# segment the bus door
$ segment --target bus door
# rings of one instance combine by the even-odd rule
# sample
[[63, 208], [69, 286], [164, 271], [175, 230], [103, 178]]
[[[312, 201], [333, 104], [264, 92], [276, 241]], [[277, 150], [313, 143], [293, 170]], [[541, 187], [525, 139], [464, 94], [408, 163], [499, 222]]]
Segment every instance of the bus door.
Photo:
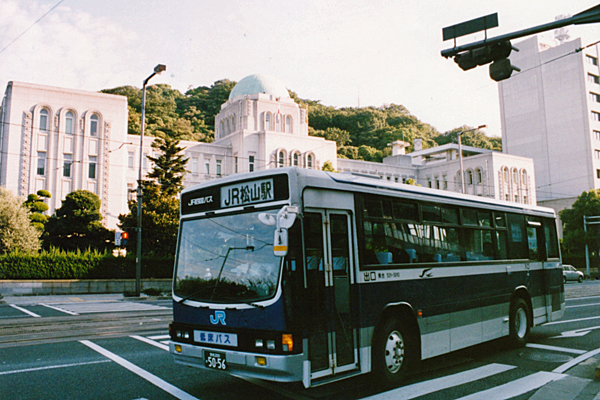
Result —
[[311, 365], [311, 379], [333, 375], [357, 368], [356, 332], [350, 298], [350, 289], [353, 278], [352, 235], [350, 214], [343, 211], [333, 211], [319, 210], [304, 213], [304, 238], [305, 242], [307, 296], [306, 319], [308, 327], [308, 355]]

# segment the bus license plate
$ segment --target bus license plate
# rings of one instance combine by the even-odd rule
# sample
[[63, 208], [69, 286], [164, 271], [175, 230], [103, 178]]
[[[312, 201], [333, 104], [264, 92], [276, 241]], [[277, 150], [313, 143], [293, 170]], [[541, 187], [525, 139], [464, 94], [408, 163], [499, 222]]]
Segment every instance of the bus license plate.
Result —
[[205, 351], [204, 356], [205, 354], [205, 366], [212, 369], [225, 370], [227, 369], [226, 362], [226, 357], [224, 353], [209, 351]]

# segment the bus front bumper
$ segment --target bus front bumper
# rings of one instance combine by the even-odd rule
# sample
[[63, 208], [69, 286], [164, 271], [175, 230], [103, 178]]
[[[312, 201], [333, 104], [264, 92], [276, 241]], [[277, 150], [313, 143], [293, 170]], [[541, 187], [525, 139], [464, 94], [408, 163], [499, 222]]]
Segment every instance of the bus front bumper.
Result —
[[[220, 349], [215, 349], [171, 341], [169, 345], [169, 351], [174, 357], [174, 361], [179, 364], [204, 369], [221, 371], [236, 375], [273, 381], [282, 382], [294, 382], [303, 380], [303, 363], [305, 359], [304, 354], [284, 355], [274, 355], [257, 353], [241, 352], [232, 350]], [[224, 355], [226, 368], [222, 369], [208, 368], [205, 363], [205, 355], [210, 352], [216, 352]]]

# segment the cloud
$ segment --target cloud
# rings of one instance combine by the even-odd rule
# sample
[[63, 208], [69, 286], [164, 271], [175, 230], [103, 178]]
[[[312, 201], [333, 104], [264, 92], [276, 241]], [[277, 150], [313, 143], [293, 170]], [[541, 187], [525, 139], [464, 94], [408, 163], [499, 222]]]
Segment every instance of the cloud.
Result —
[[[50, 5], [18, 0], [0, 0], [3, 11], [0, 15], [0, 50], [7, 47], [0, 56], [0, 87], [5, 87], [7, 82], [13, 80], [71, 88], [96, 91], [106, 87], [117, 86], [129, 81], [132, 74], [131, 68], [137, 64], [134, 60], [138, 56], [134, 50], [138, 38], [136, 33], [116, 25], [105, 19], [94, 17], [88, 13], [65, 6], [59, 6], [38, 22], [34, 23], [56, 3]], [[11, 41], [27, 30], [24, 34], [8, 46]]]

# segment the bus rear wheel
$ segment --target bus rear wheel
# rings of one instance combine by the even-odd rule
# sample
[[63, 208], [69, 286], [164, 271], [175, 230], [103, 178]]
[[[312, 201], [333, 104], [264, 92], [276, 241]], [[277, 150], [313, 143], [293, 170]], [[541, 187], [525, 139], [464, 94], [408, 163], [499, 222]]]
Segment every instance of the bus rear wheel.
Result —
[[387, 384], [396, 385], [403, 381], [409, 368], [412, 363], [412, 338], [403, 323], [397, 319], [393, 318], [387, 320], [377, 331], [373, 340], [373, 366], [374, 378], [378, 380], [383, 379]]
[[511, 306], [509, 320], [509, 337], [511, 345], [518, 348], [525, 346], [529, 336], [531, 324], [529, 308], [527, 304], [523, 299], [519, 298]]

